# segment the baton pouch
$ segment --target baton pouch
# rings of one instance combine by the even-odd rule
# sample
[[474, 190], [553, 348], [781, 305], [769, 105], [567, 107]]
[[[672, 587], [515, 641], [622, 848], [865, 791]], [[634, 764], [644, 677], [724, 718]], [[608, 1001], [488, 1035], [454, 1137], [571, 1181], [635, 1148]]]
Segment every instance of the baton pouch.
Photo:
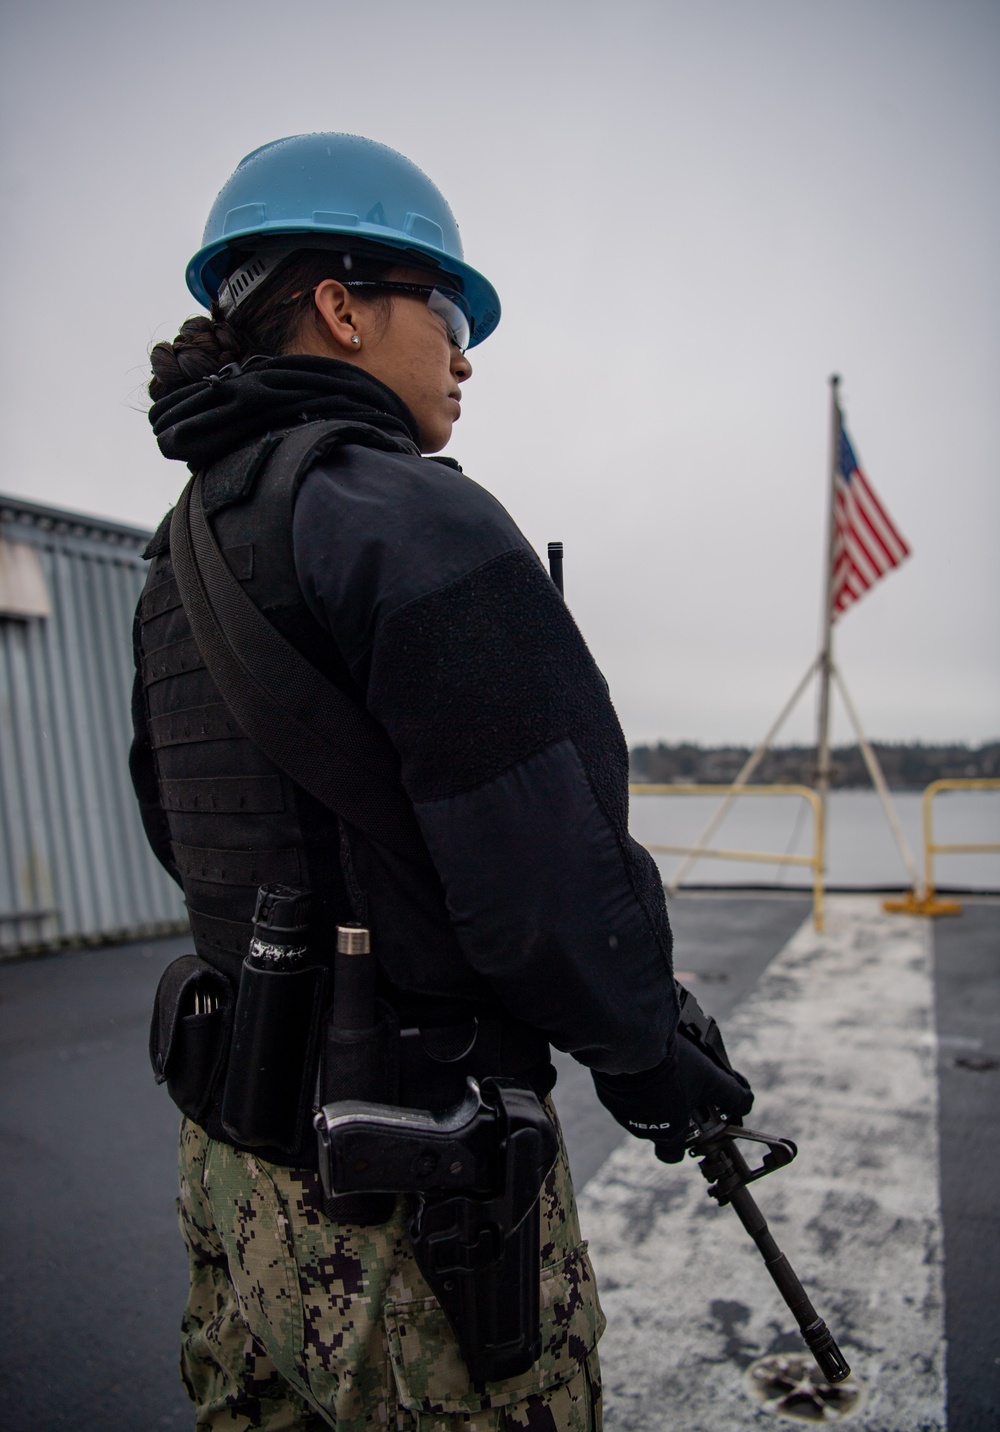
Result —
[[292, 1154], [301, 1144], [311, 1111], [316, 1054], [327, 972], [321, 965], [310, 965], [289, 971], [254, 968], [246, 959], [242, 968], [222, 1104], [222, 1126], [237, 1143], [248, 1147], [268, 1146]]
[[[329, 1020], [323, 1035], [318, 1084], [317, 1107], [336, 1101], [361, 1100], [381, 1104], [397, 1104], [399, 1084], [399, 1020], [395, 1010], [382, 1000], [376, 1000], [376, 1022], [370, 1029], [354, 1030], [338, 1028]], [[396, 1195], [392, 1193], [361, 1192], [325, 1196], [323, 1212], [334, 1221], [370, 1225], [386, 1222], [394, 1212]]]
[[161, 975], [155, 998], [149, 1040], [150, 1059], [157, 1083], [166, 1083], [168, 1092], [180, 1109], [197, 1123], [201, 1123], [214, 1095], [225, 1063], [233, 1012], [233, 989], [228, 979], [199, 957], [189, 953], [172, 962]]

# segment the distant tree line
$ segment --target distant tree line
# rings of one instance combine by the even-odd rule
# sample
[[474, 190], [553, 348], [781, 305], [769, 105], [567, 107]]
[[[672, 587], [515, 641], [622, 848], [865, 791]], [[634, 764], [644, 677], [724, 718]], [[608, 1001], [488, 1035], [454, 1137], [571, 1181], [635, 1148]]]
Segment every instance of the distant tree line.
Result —
[[[872, 743], [889, 786], [896, 789], [921, 789], [933, 780], [945, 778], [1000, 777], [1000, 740], [973, 747], [964, 744]], [[640, 745], [630, 750], [631, 779], [636, 782], [659, 783], [731, 783], [751, 753], [751, 748], [733, 745], [710, 747], [688, 742], [669, 744], [662, 742], [654, 746]], [[751, 784], [795, 783], [813, 785], [816, 768], [816, 747], [790, 745], [777, 747], [767, 753], [751, 778]], [[833, 786], [839, 789], [871, 785], [859, 746], [849, 745], [832, 748]]]

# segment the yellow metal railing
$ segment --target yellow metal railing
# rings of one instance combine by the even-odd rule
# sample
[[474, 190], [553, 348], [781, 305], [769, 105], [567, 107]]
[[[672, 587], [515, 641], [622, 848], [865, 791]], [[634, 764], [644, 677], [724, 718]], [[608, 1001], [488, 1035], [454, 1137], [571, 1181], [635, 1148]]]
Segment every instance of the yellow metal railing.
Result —
[[824, 837], [821, 800], [814, 790], [803, 785], [792, 784], [735, 786], [720, 784], [654, 784], [638, 783], [629, 786], [632, 795], [711, 795], [727, 797], [747, 796], [782, 797], [793, 796], [803, 798], [813, 809], [813, 853], [809, 855], [793, 855], [765, 852], [682, 846], [642, 842], [649, 852], [703, 858], [741, 860], [758, 863], [803, 866], [812, 870], [814, 924], [817, 931], [823, 931], [824, 905]]
[[894, 912], [928, 915], [960, 914], [962, 908], [960, 902], [936, 896], [934, 886], [934, 857], [939, 854], [1000, 853], [1000, 843], [945, 843], [935, 842], [933, 836], [933, 799], [942, 792], [952, 790], [1000, 790], [1000, 778], [957, 778], [936, 780], [925, 788], [922, 798], [922, 814], [924, 845], [924, 889], [910, 891], [902, 899], [884, 901], [884, 909]]

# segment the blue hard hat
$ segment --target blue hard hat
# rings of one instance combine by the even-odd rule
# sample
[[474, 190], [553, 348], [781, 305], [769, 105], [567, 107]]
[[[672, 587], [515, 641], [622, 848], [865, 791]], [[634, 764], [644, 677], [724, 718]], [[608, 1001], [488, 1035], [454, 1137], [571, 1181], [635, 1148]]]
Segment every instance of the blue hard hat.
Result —
[[366, 252], [372, 244], [409, 253], [458, 278], [472, 314], [471, 347], [487, 338], [500, 320], [500, 302], [494, 287], [465, 261], [457, 224], [444, 196], [418, 167], [394, 149], [363, 137], [339, 133], [316, 133], [289, 137], [265, 145], [244, 158], [217, 197], [208, 218], [201, 247], [189, 263], [186, 276], [189, 289], [199, 302], [209, 308], [232, 270], [244, 261], [260, 239], [265, 250], [286, 235], [355, 236]]

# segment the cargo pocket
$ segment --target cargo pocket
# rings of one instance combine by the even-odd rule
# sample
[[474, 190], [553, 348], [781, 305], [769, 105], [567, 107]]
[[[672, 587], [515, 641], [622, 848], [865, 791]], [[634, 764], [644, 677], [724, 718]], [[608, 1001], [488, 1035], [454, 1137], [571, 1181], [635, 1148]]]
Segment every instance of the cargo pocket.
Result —
[[[305, 1338], [303, 1305], [288, 1215], [280, 1193], [263, 1161], [212, 1139], [205, 1160], [203, 1187], [226, 1261], [228, 1281], [235, 1296], [239, 1317], [283, 1377], [304, 1397], [310, 1396], [301, 1374], [301, 1356]], [[238, 1365], [239, 1331], [233, 1307], [222, 1307], [225, 1317], [212, 1331], [220, 1363], [232, 1369]]]
[[225, 1066], [232, 1022], [233, 990], [229, 980], [199, 957], [190, 953], [172, 962], [161, 976], [154, 1003], [149, 1042], [150, 1059], [157, 1083], [166, 1083], [171, 1098], [186, 1115], [200, 1124], [210, 1104]]
[[452, 1330], [434, 1296], [408, 1301], [388, 1300], [384, 1311], [391, 1363], [400, 1405], [416, 1413], [470, 1413], [496, 1407], [504, 1407], [572, 1381], [594, 1349], [605, 1326], [586, 1243], [582, 1243], [561, 1261], [542, 1269], [540, 1286], [541, 1302], [540, 1320], [542, 1351], [538, 1361], [522, 1375], [486, 1385], [482, 1393], [473, 1386]]

